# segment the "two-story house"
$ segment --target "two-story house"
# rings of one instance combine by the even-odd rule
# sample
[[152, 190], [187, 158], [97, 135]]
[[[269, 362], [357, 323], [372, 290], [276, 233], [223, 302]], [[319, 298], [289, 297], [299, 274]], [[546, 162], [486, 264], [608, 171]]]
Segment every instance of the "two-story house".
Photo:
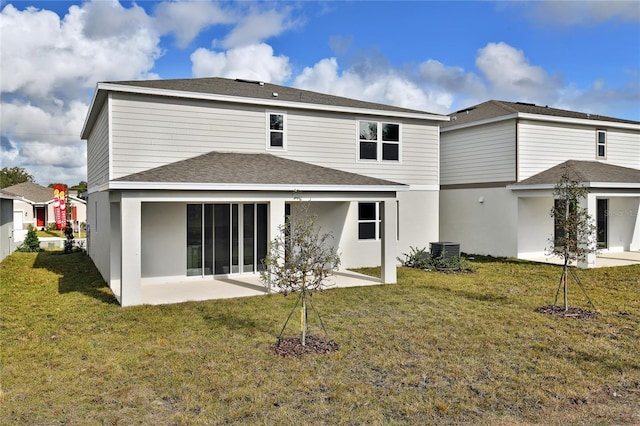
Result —
[[[589, 189], [589, 195], [583, 204], [597, 223], [598, 245], [603, 252], [640, 251], [640, 122], [613, 118], [528, 104], [493, 100], [450, 114], [451, 120], [441, 124], [440, 236], [442, 240], [460, 242], [463, 252], [530, 259], [543, 259], [554, 238], [554, 224], [550, 213], [554, 202], [553, 189], [566, 165], [574, 178]], [[596, 256], [591, 254], [583, 266], [596, 266]]]
[[278, 234], [293, 201], [310, 201], [311, 213], [317, 214], [322, 229], [333, 234], [344, 268], [382, 265], [382, 283], [396, 283], [396, 259], [411, 246], [423, 246], [438, 240], [439, 208], [439, 123], [448, 120], [447, 116], [344, 98], [254, 81], [207, 78], [193, 79], [98, 83], [81, 135], [87, 142], [88, 192], [88, 253], [123, 306], [145, 303], [144, 286], [260, 273], [269, 241]]

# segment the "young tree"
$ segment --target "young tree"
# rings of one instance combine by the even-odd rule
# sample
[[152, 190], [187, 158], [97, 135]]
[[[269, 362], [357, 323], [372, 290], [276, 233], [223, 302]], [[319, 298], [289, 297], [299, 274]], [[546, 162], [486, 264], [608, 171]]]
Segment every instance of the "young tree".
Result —
[[0, 188], [4, 188], [15, 185], [20, 183], [29, 182], [34, 182], [34, 177], [30, 174], [24, 169], [19, 167], [3, 167], [0, 171]]
[[32, 225], [29, 225], [26, 237], [22, 244], [17, 248], [18, 251], [25, 252], [36, 252], [40, 251], [40, 242], [35, 229]]
[[[579, 279], [571, 268], [570, 264], [585, 260], [587, 255], [597, 251], [596, 226], [592, 217], [588, 214], [587, 209], [580, 206], [580, 201], [586, 199], [589, 190], [572, 177], [570, 168], [565, 165], [560, 179], [554, 188], [554, 205], [550, 213], [554, 220], [555, 228], [555, 236], [551, 240], [550, 253], [559, 256], [563, 261], [563, 269], [556, 297], [556, 301], [561, 286], [564, 290], [564, 309], [568, 311], [568, 303], [567, 280], [569, 274], [573, 277], [584, 293], [584, 289]], [[585, 293], [590, 304], [593, 304]]]
[[291, 293], [299, 293], [298, 300], [292, 310], [278, 338], [279, 341], [296, 306], [301, 302], [301, 343], [304, 347], [308, 329], [307, 320], [307, 305], [314, 309], [310, 302], [310, 298], [314, 290], [321, 290], [326, 287], [324, 280], [336, 270], [340, 263], [340, 259], [335, 248], [328, 244], [333, 237], [330, 233], [322, 233], [316, 222], [316, 217], [308, 213], [309, 203], [296, 202], [292, 209], [292, 214], [286, 218], [284, 225], [280, 227], [278, 236], [270, 242], [268, 253], [264, 261], [265, 269], [261, 274], [261, 279], [266, 286], [276, 285], [284, 295]]

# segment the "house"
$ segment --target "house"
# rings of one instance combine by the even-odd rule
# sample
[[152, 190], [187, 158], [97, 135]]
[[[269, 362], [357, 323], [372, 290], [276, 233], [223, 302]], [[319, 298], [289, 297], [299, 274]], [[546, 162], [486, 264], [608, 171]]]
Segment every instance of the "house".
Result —
[[[491, 100], [450, 114], [451, 120], [441, 124], [440, 236], [442, 240], [460, 242], [463, 252], [543, 260], [554, 236], [554, 224], [550, 212], [554, 204], [553, 189], [564, 167], [591, 192], [583, 204], [597, 223], [598, 246], [604, 252], [640, 251], [640, 220], [638, 214], [640, 199], [640, 122], [570, 111], [524, 103]], [[590, 255], [583, 266], [592, 267], [596, 265], [596, 255]]]
[[[13, 222], [14, 230], [17, 231], [16, 239], [21, 232], [25, 235], [29, 225], [42, 229], [55, 222], [54, 209], [54, 189], [45, 187], [32, 182], [24, 182], [8, 187], [4, 188], [4, 192], [14, 195], [13, 212]], [[86, 221], [86, 201], [74, 195], [68, 195], [68, 200], [67, 211], [69, 212], [72, 222], [76, 228], [81, 223]]]
[[447, 116], [317, 93], [256, 81], [215, 78], [110, 82], [98, 83], [81, 135], [87, 142], [88, 198], [88, 253], [123, 307], [145, 303], [143, 288], [148, 285], [162, 285], [260, 273], [268, 242], [277, 235], [294, 201], [306, 200], [324, 230], [333, 234], [344, 268], [382, 265], [382, 283], [396, 283], [396, 259], [411, 246], [423, 246], [438, 239], [439, 123], [448, 120]]
[[14, 196], [0, 189], [0, 261], [12, 253], [15, 248], [15, 243], [13, 239], [13, 204]]

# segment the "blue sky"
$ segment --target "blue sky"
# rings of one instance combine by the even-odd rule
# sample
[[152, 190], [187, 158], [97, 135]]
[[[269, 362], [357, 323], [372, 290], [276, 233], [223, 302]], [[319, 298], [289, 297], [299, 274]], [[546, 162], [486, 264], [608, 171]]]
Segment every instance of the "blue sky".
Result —
[[74, 184], [86, 178], [86, 146], [78, 137], [97, 81], [218, 76], [252, 78], [290, 86], [445, 114], [490, 99], [528, 102], [640, 121], [640, 2], [556, 1], [507, 2], [361, 1], [236, 2], [186, 1], [74, 1], [1, 1], [1, 123], [2, 167], [23, 166], [42, 184], [58, 181]]

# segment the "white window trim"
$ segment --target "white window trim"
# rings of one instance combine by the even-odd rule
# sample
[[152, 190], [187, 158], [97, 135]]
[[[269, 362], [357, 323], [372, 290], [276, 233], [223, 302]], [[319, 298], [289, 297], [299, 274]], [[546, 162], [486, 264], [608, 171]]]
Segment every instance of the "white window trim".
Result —
[[[597, 129], [596, 132], [596, 159], [606, 159], [607, 157], [607, 131], [604, 129]], [[605, 135], [604, 140], [605, 138], [604, 143], [601, 144], [599, 141], [599, 134], [602, 133]], [[604, 147], [604, 155], [602, 156], [599, 155], [599, 149], [601, 145]]]
[[[270, 110], [266, 112], [266, 149], [274, 151], [287, 151], [287, 113], [283, 111], [278, 111]], [[282, 147], [277, 147], [271, 146], [271, 141], [270, 136], [272, 131], [270, 128], [270, 115], [282, 115], [283, 119], [283, 128], [282, 132], [283, 136], [283, 143]]]
[[[390, 120], [383, 120], [364, 118], [357, 118], [355, 125], [356, 153], [356, 162], [367, 163], [379, 163], [402, 164], [402, 144], [403, 126], [401, 122], [397, 122]], [[376, 142], [377, 148], [377, 152], [376, 159], [360, 159], [360, 121], [370, 122], [376, 122], [378, 126], [377, 138]], [[396, 142], [384, 141], [382, 139], [382, 124], [389, 124], [398, 125], [399, 139], [397, 143], [398, 147], [398, 160], [382, 160], [383, 148], [383, 143], [397, 144]]]

